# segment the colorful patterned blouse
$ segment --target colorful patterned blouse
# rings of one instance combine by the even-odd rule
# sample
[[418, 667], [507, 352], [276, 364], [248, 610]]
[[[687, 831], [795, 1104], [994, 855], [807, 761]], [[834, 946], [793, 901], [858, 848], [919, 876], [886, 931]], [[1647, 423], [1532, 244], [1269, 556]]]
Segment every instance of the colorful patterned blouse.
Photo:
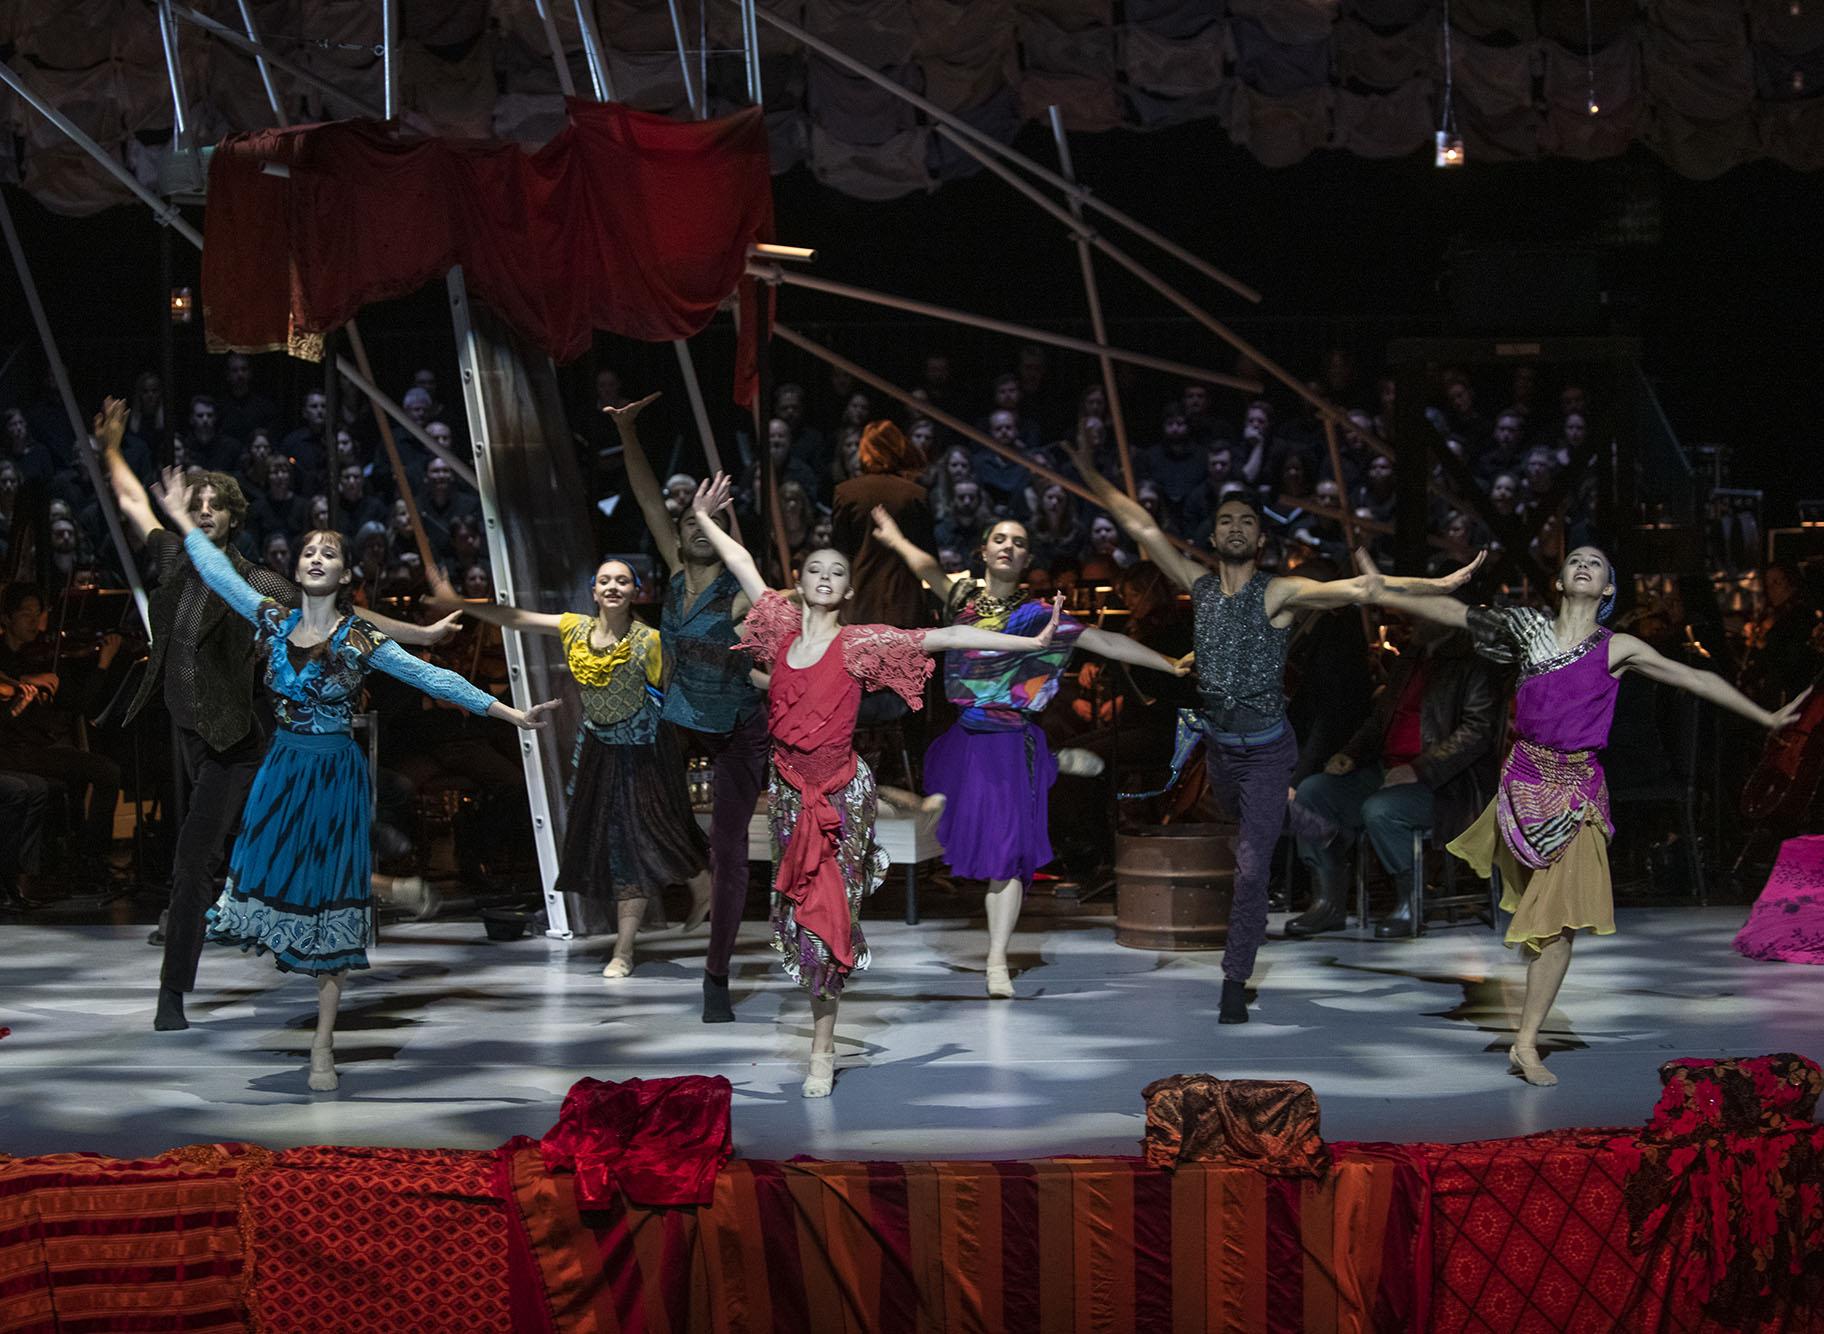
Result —
[[664, 674], [664, 657], [660, 632], [635, 619], [625, 634], [605, 651], [590, 643], [595, 617], [567, 612], [559, 617], [559, 629], [567, 667], [579, 686], [587, 727], [601, 740], [614, 744], [649, 744], [655, 739], [664, 696], [659, 687]]
[[[945, 697], [962, 710], [962, 724], [971, 731], [1011, 731], [1025, 725], [1024, 714], [1040, 712], [1057, 693], [1062, 673], [1085, 626], [1073, 617], [1061, 616], [1052, 641], [1045, 649], [1021, 652], [951, 649], [944, 654]], [[1010, 608], [982, 612], [979, 603], [987, 588], [981, 580], [958, 580], [946, 600], [946, 621], [1018, 635], [1037, 635], [1051, 616], [1048, 603], [1027, 598]]]

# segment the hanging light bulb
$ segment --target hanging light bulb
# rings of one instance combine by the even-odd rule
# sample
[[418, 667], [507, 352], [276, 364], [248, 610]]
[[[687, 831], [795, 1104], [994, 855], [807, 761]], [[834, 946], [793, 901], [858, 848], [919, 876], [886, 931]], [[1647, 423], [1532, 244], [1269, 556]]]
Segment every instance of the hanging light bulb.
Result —
[[1600, 112], [1600, 105], [1592, 94], [1587, 103], [1587, 111], [1590, 116], [1597, 116]]
[[1587, 97], [1586, 102], [1587, 113], [1593, 117], [1599, 114], [1600, 108], [1596, 94], [1593, 47], [1594, 43], [1592, 5], [1591, 0], [1585, 0]]
[[1464, 145], [1462, 138], [1450, 131], [1441, 129], [1435, 133], [1435, 144], [1434, 165], [1439, 168], [1461, 167], [1466, 161]]
[[1454, 112], [1454, 87], [1449, 0], [1443, 0], [1443, 47], [1444, 81], [1440, 128], [1435, 133], [1434, 166], [1438, 168], [1454, 168], [1464, 166], [1467, 160], [1463, 141], [1457, 130]]

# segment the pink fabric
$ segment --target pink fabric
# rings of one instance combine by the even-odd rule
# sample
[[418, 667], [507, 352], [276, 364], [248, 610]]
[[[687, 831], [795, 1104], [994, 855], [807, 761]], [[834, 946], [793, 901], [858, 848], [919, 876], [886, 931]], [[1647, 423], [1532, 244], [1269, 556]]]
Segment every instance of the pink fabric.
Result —
[[1824, 966], [1824, 836], [1807, 836], [1785, 840], [1770, 878], [1734, 942], [1737, 951], [1749, 958]]

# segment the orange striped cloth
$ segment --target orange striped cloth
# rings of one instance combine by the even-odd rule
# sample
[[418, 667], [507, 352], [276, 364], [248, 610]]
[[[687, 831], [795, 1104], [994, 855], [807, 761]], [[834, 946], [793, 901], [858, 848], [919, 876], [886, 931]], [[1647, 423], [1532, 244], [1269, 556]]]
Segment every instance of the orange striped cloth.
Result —
[[0, 1159], [0, 1331], [235, 1331], [245, 1328], [243, 1295], [248, 1271], [239, 1219], [240, 1177], [246, 1168], [271, 1155], [243, 1144], [188, 1147], [138, 1161], [75, 1153]]
[[1036, 1331], [1042, 1334], [1143, 1331], [1178, 1334], [1423, 1328], [1430, 1279], [1424, 1156], [1401, 1146], [1338, 1146], [1333, 1169], [1318, 1179], [1273, 1178], [1246, 1167], [1196, 1163], [1166, 1173], [1135, 1159], [1102, 1158], [999, 1162], [732, 1162], [719, 1174], [711, 1206], [694, 1210], [615, 1206], [584, 1215], [576, 1207], [573, 1177], [548, 1173], [535, 1149], [504, 1153], [505, 1182], [523, 1226], [514, 1276], [520, 1310], [542, 1308], [542, 1328], [568, 1334], [792, 1331], [801, 1334]]

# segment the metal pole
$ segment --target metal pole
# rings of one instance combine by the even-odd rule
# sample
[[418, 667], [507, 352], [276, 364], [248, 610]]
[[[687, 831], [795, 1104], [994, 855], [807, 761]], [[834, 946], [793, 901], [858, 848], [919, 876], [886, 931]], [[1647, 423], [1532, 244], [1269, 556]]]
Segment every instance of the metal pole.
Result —
[[74, 431], [74, 447], [83, 462], [143, 625], [151, 632], [146, 594], [140, 581], [137, 565], [125, 536], [111, 487], [103, 476], [48, 319], [16, 229], [4, 192], [0, 192], [0, 225], [16, 269], [20, 284]]
[[[774, 336], [849, 374], [860, 381], [1046, 481], [1059, 486], [1093, 505], [1100, 506], [1101, 500], [1083, 484], [1000, 444], [990, 436], [948, 412], [858, 365], [775, 320], [771, 330]], [[1212, 553], [1168, 531], [1166, 538], [1202, 564], [1210, 564]]]
[[211, 34], [235, 49], [258, 60], [263, 59], [273, 67], [282, 70], [325, 95], [338, 99], [362, 116], [384, 120], [384, 112], [361, 98], [316, 75], [249, 38], [186, 5], [171, 3], [171, 10], [176, 17]]
[[669, 13], [678, 55], [687, 100], [694, 114], [700, 115], [691, 72], [685, 40], [683, 22], [679, 7], [679, 0], [667, 0]]
[[1093, 356], [1106, 354], [1112, 358], [1190, 379], [1258, 394], [1261, 382], [1183, 363], [969, 313], [908, 298], [894, 296], [750, 261], [748, 275], [766, 282], [806, 288], [889, 308], [1044, 343]]
[[[1100, 353], [1098, 357], [1126, 491], [1131, 498], [1138, 493], [1129, 440], [1112, 359], [1106, 353]], [[1108, 338], [1092, 256], [1088, 241], [1081, 230], [1082, 210], [1080, 202], [1073, 196], [1069, 201], [1070, 212], [1079, 225], [1075, 243], [1094, 339], [1099, 344], [1108, 344]], [[1054, 104], [1048, 109], [1063, 176], [1075, 183], [1074, 170], [1059, 108]]]
[[29, 104], [105, 168], [125, 187], [150, 207], [161, 223], [173, 228], [200, 250], [203, 243], [201, 234], [183, 218], [180, 211], [147, 188], [115, 158], [23, 81], [10, 66], [0, 61], [0, 79]]
[[[452, 314], [465, 407], [469, 418], [479, 496], [495, 579], [497, 602], [517, 606], [510, 550], [501, 529], [492, 464], [488, 419], [475, 333], [471, 319], [465, 281], [460, 266], [453, 266], [445, 277]], [[542, 732], [520, 730], [519, 737], [548, 923], [548, 934], [568, 939], [572, 933], [563, 899], [556, 889], [559, 866], [542, 750]], [[533, 704], [526, 672], [526, 657], [521, 632], [503, 628], [502, 639], [514, 704], [523, 710]]]
[[574, 0], [574, 6], [597, 101], [615, 101], [611, 77], [606, 65], [605, 52], [589, 6], [589, 0]]
[[[871, 82], [921, 110], [937, 124], [948, 128], [987, 152], [1018, 165], [1089, 208], [1098, 211], [1189, 266], [1251, 302], [1259, 302], [1260, 292], [1219, 270], [1116, 207], [1101, 200], [1088, 191], [997, 140], [949, 112], [768, 9], [755, 7], [753, 13], [776, 29], [852, 73]], [[743, 0], [724, 0], [739, 5]]]
[[[463, 461], [437, 442], [405, 412], [403, 408], [373, 382], [362, 368], [343, 356], [337, 355], [334, 360], [337, 369], [361, 390], [371, 401], [432, 454], [447, 463], [465, 483], [478, 489], [477, 474]], [[348, 327], [353, 331], [354, 323], [351, 319]]]
[[749, 102], [757, 107], [763, 105], [764, 90], [761, 69], [757, 22], [754, 16], [755, 0], [741, 0], [743, 44], [747, 71]]
[[399, 111], [399, 69], [396, 48], [399, 40], [398, 23], [398, 0], [381, 0], [382, 22], [383, 119], [393, 120]]
[[157, 15], [162, 46], [174, 108], [174, 137], [179, 148], [189, 148], [189, 141], [185, 91], [181, 74], [179, 46], [175, 20], [172, 15], [169, 0], [160, 0]]
[[575, 84], [565, 55], [548, 0], [535, 0], [537, 12], [543, 26], [561, 90], [566, 97], [574, 98], [576, 94]]
[[[255, 60], [267, 97], [278, 126], [282, 128], [287, 127], [290, 122], [277, 93], [271, 74], [271, 69], [264, 55], [256, 54]], [[258, 29], [247, 0], [236, 0], [247, 37], [257, 47], [260, 41]]]

